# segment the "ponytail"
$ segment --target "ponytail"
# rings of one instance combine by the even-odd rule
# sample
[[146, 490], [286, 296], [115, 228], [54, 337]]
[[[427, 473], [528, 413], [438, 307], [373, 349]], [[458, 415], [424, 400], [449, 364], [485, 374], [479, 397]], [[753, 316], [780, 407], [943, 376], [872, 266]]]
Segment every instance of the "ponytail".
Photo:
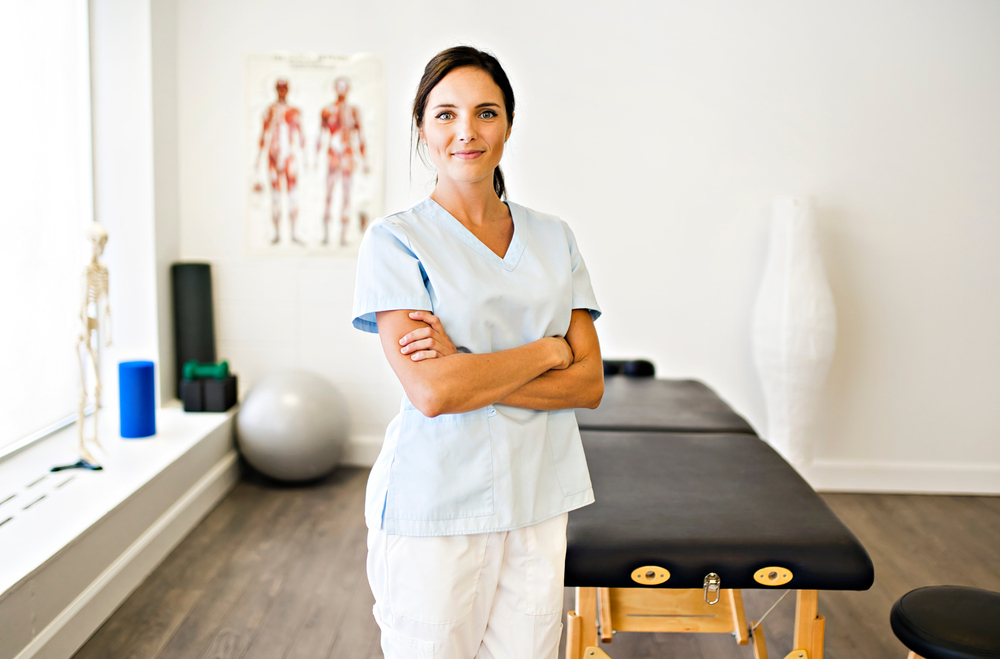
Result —
[[499, 165], [494, 169], [493, 181], [494, 189], [498, 197], [502, 200], [506, 197], [505, 183], [503, 174]]

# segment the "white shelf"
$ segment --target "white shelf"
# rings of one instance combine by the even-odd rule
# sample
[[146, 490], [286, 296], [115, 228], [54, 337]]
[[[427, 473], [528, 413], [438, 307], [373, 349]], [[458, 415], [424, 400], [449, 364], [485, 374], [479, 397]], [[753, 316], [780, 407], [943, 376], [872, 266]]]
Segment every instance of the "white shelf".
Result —
[[49, 468], [78, 461], [76, 427], [66, 428], [0, 463], [0, 657], [32, 657], [45, 646], [45, 656], [69, 656], [188, 531], [236, 483], [236, 458], [232, 438], [232, 411], [221, 413], [186, 413], [177, 406], [157, 411], [157, 434], [143, 439], [122, 439], [117, 410], [101, 410], [101, 451], [92, 451], [104, 467], [102, 471], [73, 469], [52, 473]]

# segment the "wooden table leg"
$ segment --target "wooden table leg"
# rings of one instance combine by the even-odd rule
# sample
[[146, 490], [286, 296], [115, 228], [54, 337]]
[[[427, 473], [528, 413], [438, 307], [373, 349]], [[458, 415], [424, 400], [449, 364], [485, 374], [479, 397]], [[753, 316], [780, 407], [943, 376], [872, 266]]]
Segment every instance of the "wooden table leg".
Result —
[[764, 635], [764, 630], [762, 624], [753, 623], [758, 625], [752, 632], [752, 641], [753, 655], [754, 659], [769, 659], [768, 656]]
[[613, 637], [612, 630], [612, 622], [610, 598], [610, 588], [597, 588], [598, 615], [600, 640], [604, 643], [610, 643]]
[[741, 590], [735, 589], [730, 591], [731, 595], [730, 602], [734, 628], [734, 635], [739, 645], [745, 645], [750, 642], [743, 601]]
[[576, 612], [581, 620], [581, 629], [580, 640], [582, 649], [598, 645], [597, 620], [597, 588], [583, 588], [577, 587], [576, 592]]
[[804, 650], [808, 653], [809, 659], [823, 659], [823, 652], [825, 629], [825, 618], [818, 614], [818, 591], [812, 590], [798, 590], [796, 594], [796, 610], [793, 643], [793, 648]]
[[582, 659], [583, 646], [581, 643], [582, 619], [577, 615], [575, 611], [568, 611], [566, 629], [567, 634], [566, 639], [566, 648], [565, 659]]

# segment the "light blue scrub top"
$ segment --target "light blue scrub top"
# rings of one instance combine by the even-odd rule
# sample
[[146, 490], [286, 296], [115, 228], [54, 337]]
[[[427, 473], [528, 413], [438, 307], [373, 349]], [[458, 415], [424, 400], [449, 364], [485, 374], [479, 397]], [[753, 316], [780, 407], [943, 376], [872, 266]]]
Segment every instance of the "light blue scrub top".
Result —
[[[600, 314], [588, 273], [569, 226], [559, 219], [508, 202], [515, 233], [502, 260], [436, 202], [428, 198], [406, 211], [373, 222], [361, 243], [353, 313], [354, 327], [377, 334], [375, 312], [401, 309], [428, 310], [438, 316], [453, 343], [477, 354], [511, 349], [547, 336], [565, 336], [573, 309], [588, 309], [595, 320]], [[494, 405], [466, 413], [425, 417], [404, 395], [399, 415], [389, 424], [381, 451], [369, 477], [366, 498], [366, 525], [393, 535], [418, 536], [455, 535], [509, 530], [533, 524], [594, 502], [590, 477], [573, 409], [546, 412]]]

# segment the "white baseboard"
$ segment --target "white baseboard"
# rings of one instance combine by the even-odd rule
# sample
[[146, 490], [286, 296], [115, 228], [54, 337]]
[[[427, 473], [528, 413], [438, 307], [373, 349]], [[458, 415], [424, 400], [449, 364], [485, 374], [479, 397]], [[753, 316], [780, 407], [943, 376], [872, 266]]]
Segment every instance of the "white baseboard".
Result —
[[17, 655], [15, 659], [66, 659], [72, 656], [100, 626], [199, 522], [204, 516], [214, 508], [239, 480], [239, 465], [236, 450], [231, 450], [224, 456], [115, 560]]
[[348, 466], [369, 467], [373, 466], [377, 458], [383, 444], [384, 436], [380, 435], [356, 435], [350, 438], [345, 448], [344, 455], [340, 462]]
[[818, 491], [837, 492], [869, 492], [937, 494], [1000, 495], [1000, 464], [936, 463], [912, 463], [891, 461], [859, 461], [819, 459], [801, 470], [807, 481]]

